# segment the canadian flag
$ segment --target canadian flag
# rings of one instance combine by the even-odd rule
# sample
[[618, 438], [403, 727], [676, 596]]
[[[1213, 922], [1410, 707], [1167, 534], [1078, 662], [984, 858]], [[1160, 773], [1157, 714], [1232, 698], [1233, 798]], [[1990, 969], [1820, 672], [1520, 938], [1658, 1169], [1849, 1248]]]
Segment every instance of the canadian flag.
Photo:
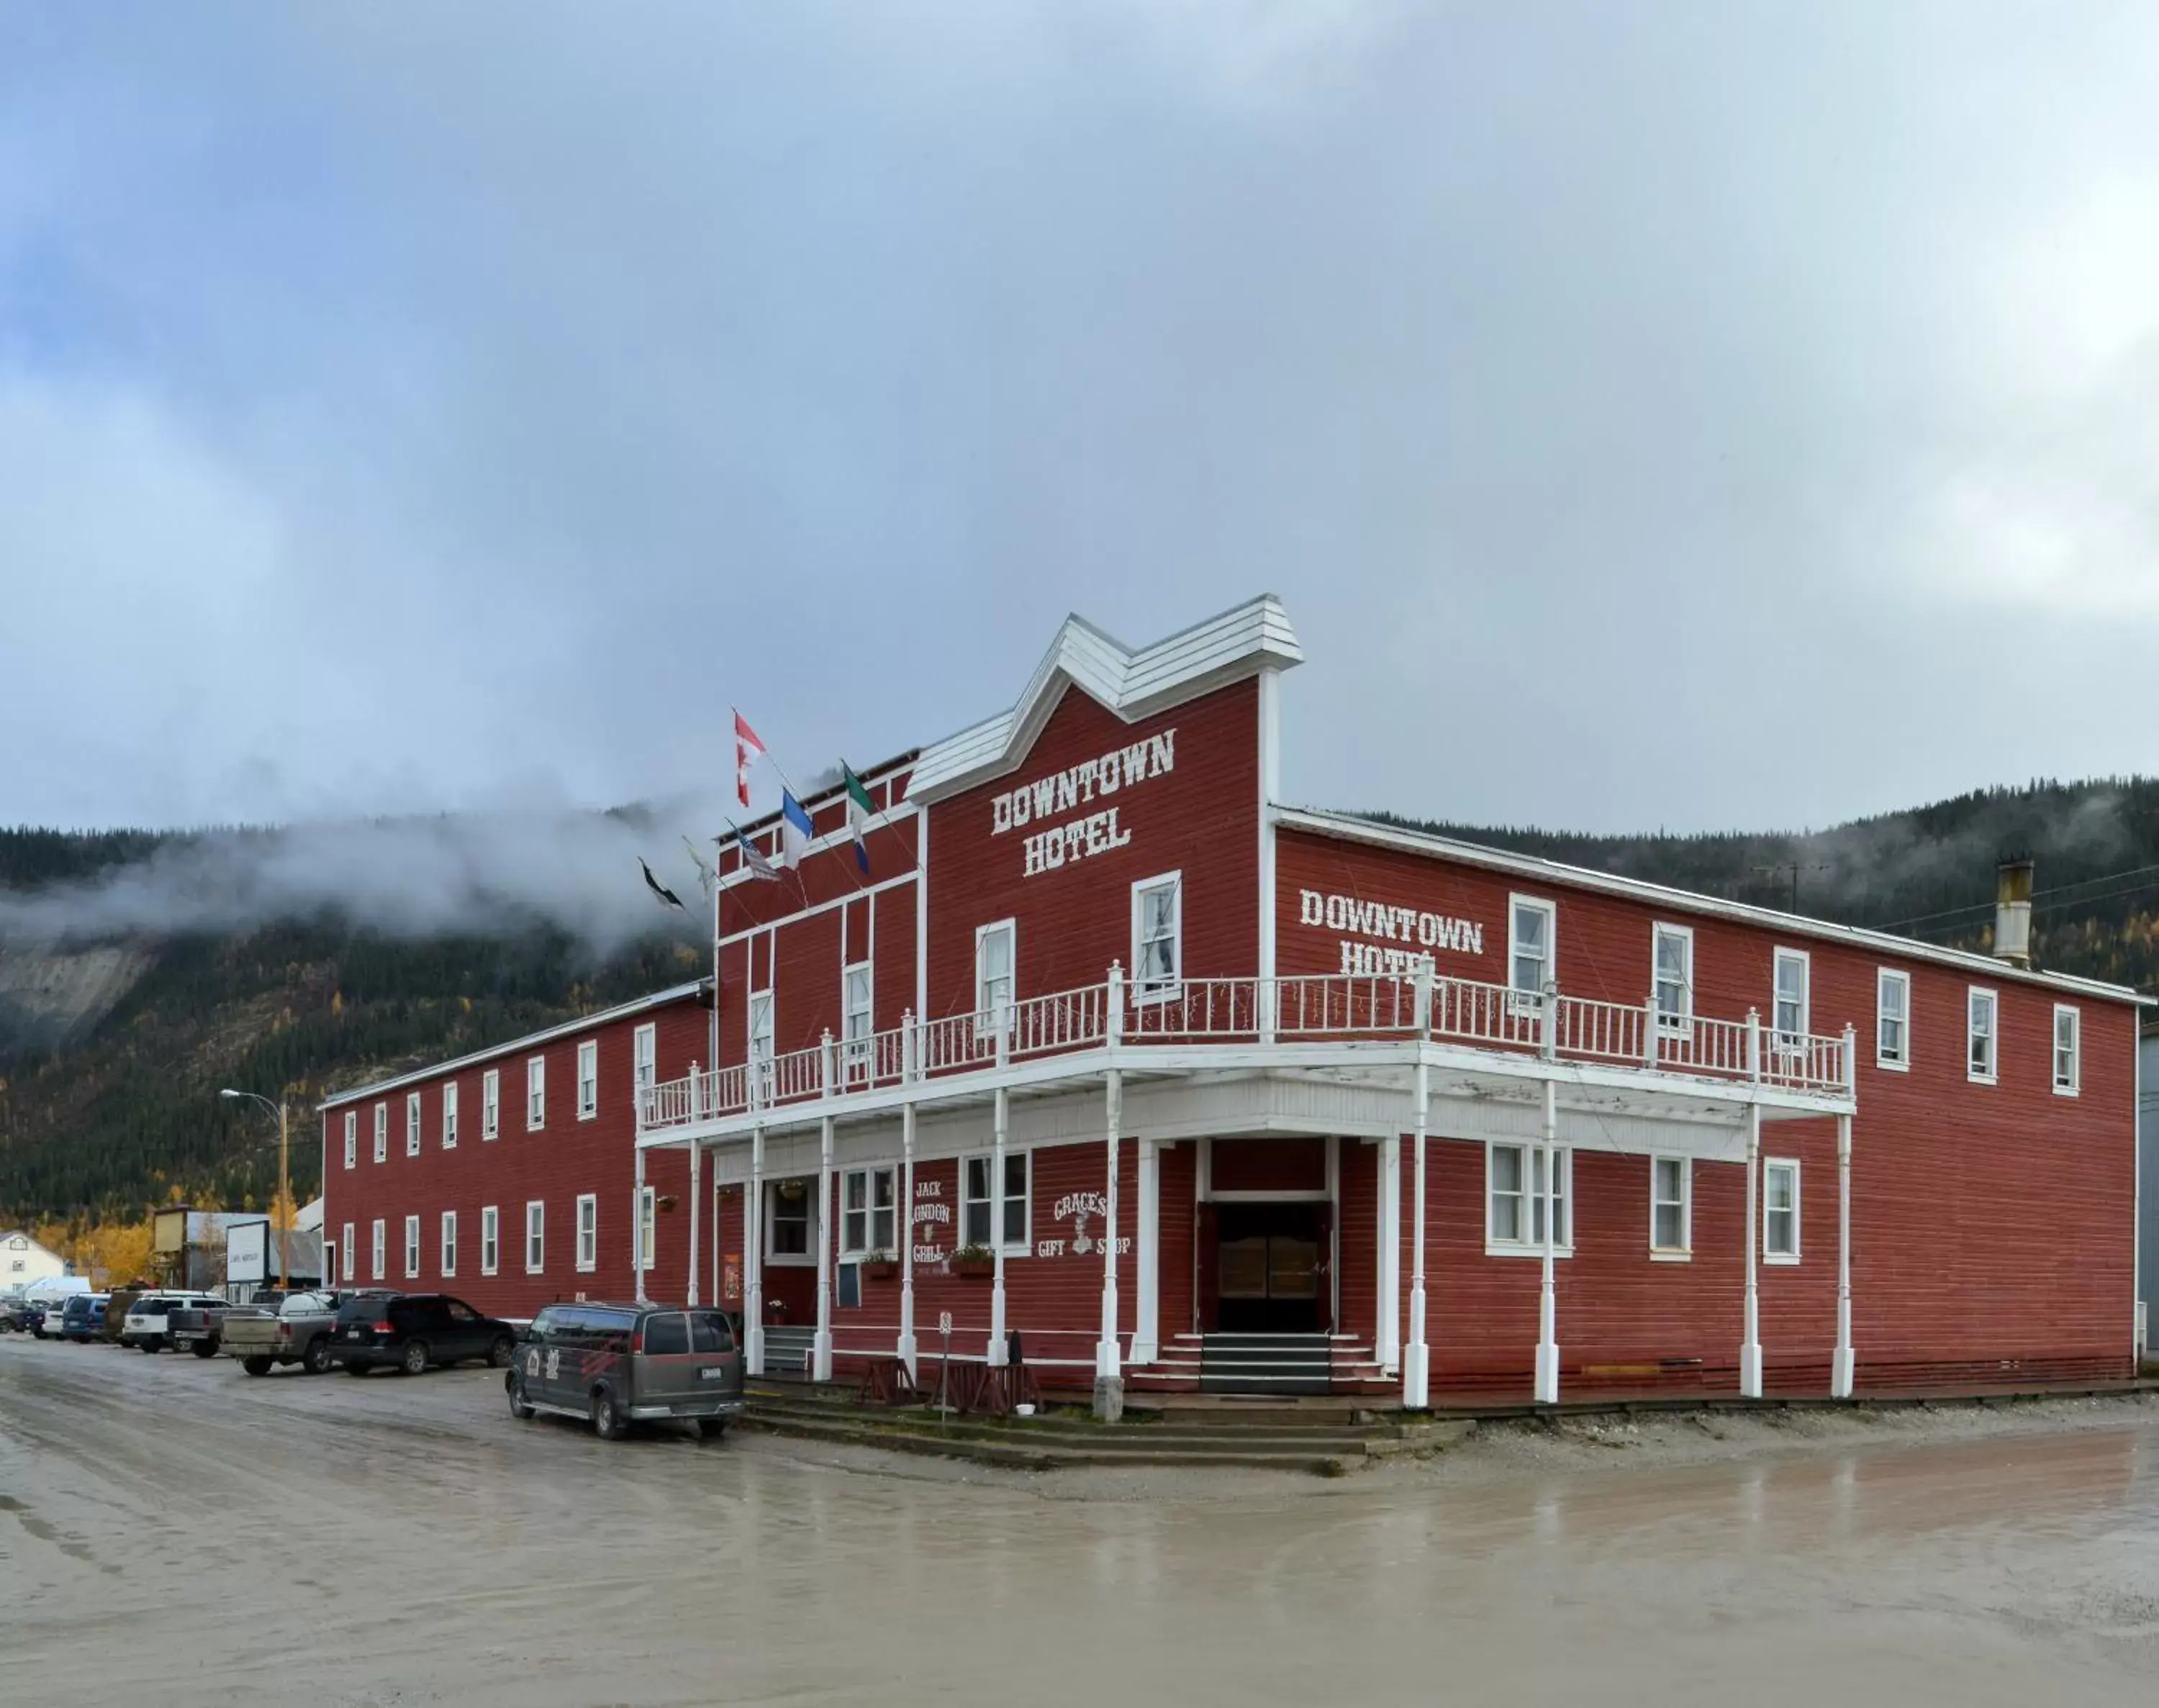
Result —
[[737, 789], [739, 803], [745, 810], [750, 805], [749, 771], [755, 760], [766, 756], [765, 746], [741, 715], [736, 711], [733, 720], [737, 755]]

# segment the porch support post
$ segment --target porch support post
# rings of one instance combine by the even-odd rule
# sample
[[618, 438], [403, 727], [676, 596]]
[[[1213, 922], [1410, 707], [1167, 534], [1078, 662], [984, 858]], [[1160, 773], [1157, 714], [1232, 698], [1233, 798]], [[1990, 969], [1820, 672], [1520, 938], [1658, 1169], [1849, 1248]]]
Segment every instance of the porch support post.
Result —
[[1143, 1136], [1137, 1140], [1137, 1202], [1136, 1219], [1136, 1321], [1131, 1360], [1136, 1367], [1152, 1364], [1159, 1357], [1158, 1334], [1158, 1152], [1156, 1140]]
[[1832, 1371], [1832, 1398], [1851, 1399], [1855, 1390], [1856, 1359], [1852, 1338], [1851, 1269], [1851, 1176], [1852, 1116], [1847, 1113], [1838, 1117], [1839, 1224], [1839, 1271], [1836, 1343]]
[[833, 1342], [831, 1322], [833, 1277], [832, 1273], [832, 1178], [835, 1133], [833, 1120], [828, 1116], [821, 1121], [820, 1173], [815, 1224], [817, 1230], [817, 1317], [811, 1351], [811, 1379], [828, 1383], [832, 1377]]
[[1421, 1410], [1429, 1406], [1429, 1375], [1425, 1292], [1427, 1127], [1428, 1124], [1429, 1069], [1421, 1058], [1415, 1070], [1413, 1157], [1412, 1273], [1409, 1308], [1409, 1338], [1402, 1359], [1403, 1402], [1406, 1408]]
[[[1097, 1345], [1094, 1411], [1097, 1418], [1114, 1421], [1121, 1416], [1123, 1390], [1118, 1331], [1117, 1243], [1118, 1211], [1118, 1163], [1121, 1131], [1122, 1088], [1121, 1069], [1112, 1067], [1105, 1073], [1106, 1136], [1104, 1252], [1100, 1333]], [[1113, 964], [1111, 981], [1111, 1009], [1113, 1040], [1122, 1003], [1121, 979], [1118, 967]]]
[[1744, 1338], [1740, 1355], [1740, 1382], [1742, 1398], [1759, 1399], [1763, 1392], [1762, 1350], [1759, 1342], [1758, 1267], [1758, 1217], [1759, 1189], [1760, 1105], [1753, 1104], [1748, 1110], [1747, 1183], [1747, 1202], [1745, 1226], [1747, 1245], [1745, 1270]]
[[[990, 1242], [993, 1255], [990, 1326], [986, 1359], [989, 1367], [1002, 1367], [1008, 1362], [1006, 1282], [1006, 1245], [1003, 1217], [1009, 1115], [1009, 1095], [1007, 1088], [1000, 1083], [993, 1095], [993, 1151], [989, 1197], [991, 1223]], [[1000, 1061], [1007, 1058], [1007, 1034], [999, 1033]]]
[[701, 1247], [700, 1233], [700, 1193], [702, 1144], [693, 1138], [689, 1146], [689, 1241], [686, 1304], [694, 1308], [700, 1304], [698, 1266]]
[[[1534, 1398], [1537, 1404], [1557, 1404], [1560, 1390], [1559, 1349], [1556, 1334], [1556, 1083], [1548, 1076], [1543, 1082], [1542, 1142], [1545, 1237], [1542, 1253], [1539, 1342], [1536, 1356]], [[1545, 1035], [1554, 1036], [1548, 1012]]]
[[761, 1124], [752, 1127], [750, 1177], [744, 1193], [745, 1315], [745, 1366], [748, 1375], [760, 1376], [765, 1374], [762, 1285], [763, 1252], [761, 1221], [764, 1200], [764, 1128]]
[[911, 1010], [903, 1018], [903, 1077], [909, 1087], [902, 1106], [903, 1159], [900, 1201], [895, 1208], [895, 1235], [898, 1242], [902, 1281], [899, 1328], [895, 1353], [913, 1380], [918, 1369], [914, 1316], [913, 1253], [914, 1158], [915, 1151], [917, 1112], [913, 1086], [919, 1073], [920, 1040]]
[[642, 1209], [646, 1174], [645, 1149], [639, 1146], [634, 1149], [634, 1183], [632, 1217], [634, 1297], [640, 1304], [646, 1300], [645, 1271], [645, 1255], [643, 1234]]
[[1384, 1374], [1395, 1373], [1399, 1369], [1400, 1271], [1400, 1142], [1398, 1135], [1390, 1134], [1381, 1142], [1380, 1159], [1377, 1270], [1379, 1296], [1374, 1355]]

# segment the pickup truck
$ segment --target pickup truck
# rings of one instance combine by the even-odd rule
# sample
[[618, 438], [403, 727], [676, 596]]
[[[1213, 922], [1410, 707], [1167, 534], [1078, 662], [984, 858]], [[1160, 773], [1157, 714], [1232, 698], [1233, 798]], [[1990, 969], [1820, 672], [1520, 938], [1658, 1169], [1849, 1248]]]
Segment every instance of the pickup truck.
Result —
[[236, 1307], [226, 1313], [221, 1328], [221, 1353], [238, 1359], [249, 1376], [266, 1376], [274, 1366], [298, 1364], [309, 1374], [319, 1374], [329, 1367], [329, 1348], [341, 1298], [355, 1295], [325, 1291], [293, 1293], [262, 1307]]
[[215, 1357], [220, 1350], [223, 1322], [230, 1312], [265, 1307], [274, 1307], [286, 1295], [275, 1290], [258, 1291], [247, 1307], [205, 1302], [173, 1308], [167, 1315], [167, 1337], [176, 1351], [189, 1351], [200, 1358]]

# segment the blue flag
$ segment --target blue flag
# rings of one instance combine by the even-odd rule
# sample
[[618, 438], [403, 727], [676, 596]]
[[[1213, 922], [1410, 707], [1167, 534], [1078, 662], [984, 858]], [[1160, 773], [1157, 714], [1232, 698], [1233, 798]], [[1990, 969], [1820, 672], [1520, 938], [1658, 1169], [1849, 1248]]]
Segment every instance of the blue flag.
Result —
[[810, 815], [790, 792], [784, 792], [781, 817], [781, 866], [790, 869], [797, 867], [812, 836], [813, 827]]

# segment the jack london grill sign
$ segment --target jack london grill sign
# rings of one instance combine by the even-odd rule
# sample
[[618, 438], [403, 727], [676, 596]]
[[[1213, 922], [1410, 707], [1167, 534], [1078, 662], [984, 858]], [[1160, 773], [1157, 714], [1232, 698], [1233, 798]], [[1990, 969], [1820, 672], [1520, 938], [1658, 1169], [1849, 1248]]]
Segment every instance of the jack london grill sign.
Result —
[[1059, 818], [1064, 820], [1023, 836], [1023, 877], [1028, 877], [1123, 847], [1131, 841], [1131, 832], [1120, 824], [1120, 807], [1112, 805], [1083, 813], [1080, 809], [1169, 774], [1174, 769], [1174, 727], [1159, 734], [1111, 749], [1100, 755], [997, 795], [991, 801], [991, 836], [998, 836]]
[[1351, 895], [1300, 889], [1299, 924], [1328, 929], [1340, 934], [1340, 972], [1350, 974], [1401, 974], [1432, 963], [1438, 950], [1475, 955], [1483, 954], [1482, 924], [1467, 919], [1450, 917]]

